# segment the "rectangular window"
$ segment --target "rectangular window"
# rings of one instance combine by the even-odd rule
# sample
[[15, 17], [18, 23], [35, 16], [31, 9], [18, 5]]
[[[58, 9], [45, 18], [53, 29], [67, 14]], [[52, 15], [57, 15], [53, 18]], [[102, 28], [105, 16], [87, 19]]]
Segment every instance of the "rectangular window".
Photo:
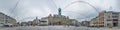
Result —
[[110, 16], [107, 17], [110, 18]]
[[118, 19], [113, 19], [113, 21], [118, 21]]
[[114, 15], [119, 15], [119, 13], [111, 13]]
[[112, 16], [112, 18], [119, 18], [119, 16]]
[[113, 21], [111, 20], [106, 20], [109, 21]]

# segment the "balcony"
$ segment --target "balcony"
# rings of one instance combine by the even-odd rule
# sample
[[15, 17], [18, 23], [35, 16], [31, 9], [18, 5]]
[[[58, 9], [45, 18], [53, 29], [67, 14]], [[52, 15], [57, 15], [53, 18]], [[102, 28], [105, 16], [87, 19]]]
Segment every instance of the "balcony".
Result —
[[109, 21], [113, 21], [111, 20], [106, 20]]
[[119, 13], [112, 13], [112, 15], [119, 15]]
[[113, 19], [118, 19], [120, 17], [118, 16], [112, 16]]

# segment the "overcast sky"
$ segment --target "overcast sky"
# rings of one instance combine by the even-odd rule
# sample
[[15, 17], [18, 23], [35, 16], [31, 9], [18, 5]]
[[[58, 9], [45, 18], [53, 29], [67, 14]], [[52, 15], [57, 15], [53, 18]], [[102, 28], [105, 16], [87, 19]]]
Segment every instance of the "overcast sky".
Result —
[[[48, 16], [50, 14], [57, 14], [57, 9], [60, 8], [62, 9], [62, 15], [68, 16], [73, 19], [77, 19], [79, 21], [90, 20], [90, 19], [95, 17], [95, 15], [96, 17], [98, 13], [96, 12], [95, 8], [99, 11], [99, 12], [103, 10], [112, 11], [120, 11], [120, 6], [119, 8], [120, 0], [0, 0], [0, 12], [2, 12], [9, 16], [10, 16], [16, 19], [18, 22], [31, 21], [34, 19], [36, 18], [34, 17], [39, 17], [39, 18]], [[80, 2], [75, 2], [77, 1], [81, 1], [88, 2], [86, 3]], [[87, 3], [89, 3], [88, 5]], [[93, 5], [94, 7], [92, 7]], [[74, 2], [76, 3], [73, 3]]]

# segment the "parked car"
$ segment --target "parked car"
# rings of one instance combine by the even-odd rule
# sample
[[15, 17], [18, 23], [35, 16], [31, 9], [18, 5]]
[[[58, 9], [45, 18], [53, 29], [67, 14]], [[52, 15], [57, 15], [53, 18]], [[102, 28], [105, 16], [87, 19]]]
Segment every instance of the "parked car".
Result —
[[12, 24], [8, 23], [3, 25], [6, 27], [12, 27], [14, 25]]

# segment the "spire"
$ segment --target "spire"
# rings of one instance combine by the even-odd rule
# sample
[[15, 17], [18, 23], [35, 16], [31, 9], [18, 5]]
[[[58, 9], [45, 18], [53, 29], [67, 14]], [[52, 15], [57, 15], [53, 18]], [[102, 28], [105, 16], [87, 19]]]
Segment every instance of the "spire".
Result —
[[38, 17], [35, 18], [38, 19]]
[[48, 17], [52, 17], [52, 15], [50, 13]]
[[107, 10], [112, 11], [114, 10], [112, 6], [110, 7], [109, 8], [109, 9]]
[[52, 16], [50, 13], [49, 16]]
[[59, 8], [58, 11], [58, 15], [61, 15], [61, 8]]

